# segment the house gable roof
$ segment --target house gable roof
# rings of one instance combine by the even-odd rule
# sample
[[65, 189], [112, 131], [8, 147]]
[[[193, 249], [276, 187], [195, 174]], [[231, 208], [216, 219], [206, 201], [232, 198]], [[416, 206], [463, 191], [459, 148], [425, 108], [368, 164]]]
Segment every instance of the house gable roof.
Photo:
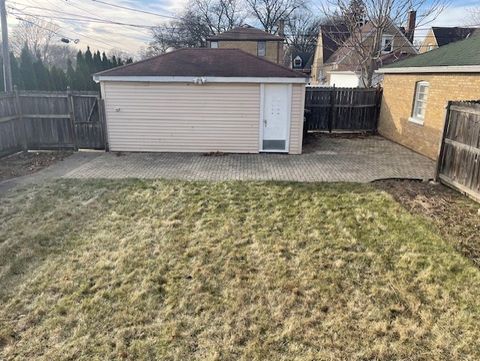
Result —
[[346, 25], [342, 23], [338, 23], [336, 24], [329, 24], [320, 26], [320, 34], [322, 42], [322, 48], [324, 63], [329, 62], [329, 58], [339, 49], [339, 44], [343, 42], [351, 36]]
[[479, 66], [480, 71], [480, 36], [473, 36], [463, 40], [451, 43], [424, 53], [390, 65], [382, 68], [380, 72], [394, 72], [389, 69], [418, 69], [418, 72], [424, 72], [425, 68], [446, 67], [452, 67]]
[[[293, 51], [291, 58], [292, 62], [292, 68], [294, 68], [297, 70], [301, 69], [306, 70], [310, 70], [312, 65], [313, 59], [313, 52], [312, 52]], [[298, 68], [295, 68], [293, 62], [296, 57], [300, 57], [302, 61], [302, 66]]]
[[212, 36], [208, 37], [207, 40], [212, 41], [224, 40], [233, 41], [282, 41], [285, 39], [280, 36], [268, 33], [264, 31], [247, 25], [245, 26], [237, 27], [219, 34]]
[[[387, 33], [393, 36], [392, 31], [395, 32], [404, 39], [405, 44], [391, 53], [381, 54], [379, 58], [382, 64], [388, 64], [396, 61], [399, 59], [412, 56], [409, 54], [404, 54], [407, 48], [411, 48], [416, 55], [417, 52], [413, 45], [405, 36], [404, 32], [391, 21], [389, 21], [390, 25]], [[340, 46], [330, 57], [325, 63], [334, 63], [338, 64], [342, 63], [353, 50], [352, 41], [356, 41], [350, 35], [345, 41], [343, 46]], [[374, 29], [371, 23], [367, 23], [360, 28], [361, 38], [365, 41], [374, 34]], [[353, 69], [352, 66], [357, 64], [345, 64], [341, 69], [355, 71], [359, 69]], [[395, 42], [393, 47], [396, 47]]]
[[454, 27], [432, 27], [432, 31], [435, 37], [438, 47], [443, 46], [452, 42], [456, 42], [457, 41], [462, 40], [472, 35], [475, 31], [480, 29], [476, 28]]
[[263, 77], [288, 78], [305, 78], [305, 76], [288, 68], [258, 57], [238, 49], [184, 48], [137, 62], [100, 72], [95, 74], [95, 78], [107, 76], [112, 77], [229, 77], [242, 78]]

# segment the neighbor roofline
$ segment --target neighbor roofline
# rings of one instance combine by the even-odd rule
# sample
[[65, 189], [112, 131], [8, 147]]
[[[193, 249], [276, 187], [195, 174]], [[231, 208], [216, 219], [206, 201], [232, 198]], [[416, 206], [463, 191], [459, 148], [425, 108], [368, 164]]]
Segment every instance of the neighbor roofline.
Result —
[[198, 84], [211, 83], [299, 83], [303, 84], [308, 83], [309, 77], [240, 77], [196, 76], [112, 76], [96, 74], [93, 78], [95, 82], [109, 81], [114, 82], [146, 82], [169, 83], [194, 83]]
[[260, 41], [284, 41], [285, 39], [286, 38], [275, 35], [278, 37], [276, 38], [271, 37], [269, 38], [256, 37], [242, 38], [243, 39], [235, 38], [230, 38], [226, 37], [216, 38], [215, 36], [206, 38], [207, 41]]
[[404, 67], [380, 68], [374, 72], [384, 74], [409, 73], [469, 73], [480, 73], [480, 65], [464, 65], [460, 66], [438, 66], [420, 67], [422, 66], [414, 67]]

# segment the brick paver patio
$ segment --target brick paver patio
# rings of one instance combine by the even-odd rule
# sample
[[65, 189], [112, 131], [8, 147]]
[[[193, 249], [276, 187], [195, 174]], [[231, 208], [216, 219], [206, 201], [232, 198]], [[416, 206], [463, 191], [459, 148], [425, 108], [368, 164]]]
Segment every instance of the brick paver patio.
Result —
[[335, 182], [339, 181], [352, 182], [369, 182], [374, 180], [390, 178], [412, 178], [425, 180], [432, 178], [434, 170], [434, 162], [399, 145], [378, 136], [362, 138], [322, 137], [305, 146], [305, 154], [299, 155], [265, 154], [241, 154], [209, 155], [186, 153], [105, 153], [67, 173], [64, 178], [159, 178], [193, 180], [256, 180], [311, 181]]

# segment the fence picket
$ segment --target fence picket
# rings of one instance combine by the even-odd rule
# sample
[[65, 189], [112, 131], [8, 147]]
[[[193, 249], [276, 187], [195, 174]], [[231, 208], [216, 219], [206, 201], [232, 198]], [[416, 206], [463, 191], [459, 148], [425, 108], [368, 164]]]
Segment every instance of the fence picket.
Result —
[[104, 130], [104, 114], [99, 110], [98, 103], [100, 99], [98, 92], [70, 92], [23, 91], [0, 95], [0, 156], [8, 155], [26, 149], [75, 149], [82, 148], [105, 149]]
[[329, 131], [330, 132], [337, 130], [346, 131], [368, 131], [375, 132], [377, 128], [379, 104], [381, 100], [381, 88], [333, 88], [308, 87], [306, 91], [306, 98], [305, 107], [307, 110], [305, 126], [307, 130]]
[[480, 102], [451, 102], [447, 105], [445, 117], [445, 122], [437, 165], [437, 178], [443, 183], [461, 191], [480, 201]]

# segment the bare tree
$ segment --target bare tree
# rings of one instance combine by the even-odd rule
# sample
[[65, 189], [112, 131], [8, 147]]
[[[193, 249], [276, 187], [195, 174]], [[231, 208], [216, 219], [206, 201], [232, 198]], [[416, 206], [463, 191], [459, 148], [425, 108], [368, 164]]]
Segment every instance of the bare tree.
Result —
[[31, 17], [25, 17], [13, 30], [11, 38], [11, 48], [15, 55], [19, 56], [23, 48], [27, 46], [31, 53], [35, 56], [40, 58], [43, 62], [49, 66], [55, 66], [62, 69], [66, 69], [68, 59], [73, 59], [75, 55], [75, 51], [67, 44], [61, 42], [61, 38], [58, 34], [59, 27], [56, 24]]
[[270, 33], [274, 33], [280, 20], [288, 20], [295, 10], [302, 8], [305, 4], [305, 0], [245, 0], [252, 15], [262, 26], [265, 31]]
[[[349, 48], [352, 53], [352, 58], [361, 74], [361, 78], [365, 86], [371, 86], [375, 70], [381, 65], [382, 45], [382, 35], [393, 25], [405, 24], [410, 10], [416, 12], [416, 27], [423, 26], [435, 19], [444, 8], [444, 0], [327, 0], [327, 3], [323, 6], [323, 10], [330, 23], [339, 25], [337, 31], [346, 32], [350, 35], [345, 41], [343, 37], [332, 37], [333, 41], [337, 42], [337, 45]], [[406, 47], [408, 40], [403, 44], [396, 44], [397, 48]]]
[[54, 23], [41, 20], [34, 18], [26, 18], [25, 20], [21, 20], [17, 26], [13, 30], [11, 37], [11, 45], [13, 52], [17, 55], [19, 55], [23, 47], [27, 45], [31, 52], [36, 55], [39, 54], [43, 57], [44, 55], [48, 53], [49, 48], [52, 41], [56, 35], [55, 34], [59, 28]]
[[153, 40], [145, 53], [151, 55], [165, 52], [170, 48], [193, 47], [204, 47], [208, 36], [214, 35], [231, 29], [242, 24], [246, 16], [244, 9], [240, 4], [238, 0], [191, 0], [187, 5], [179, 20], [175, 20], [165, 24], [160, 25], [153, 30]]
[[477, 26], [480, 27], [480, 7], [475, 8], [471, 9], [471, 13], [468, 25], [474, 26], [477, 27]]
[[311, 52], [315, 50], [319, 29], [322, 19], [313, 15], [313, 12], [307, 9], [296, 9], [286, 21], [285, 25], [286, 35], [286, 41], [289, 47], [297, 51], [306, 52]]

